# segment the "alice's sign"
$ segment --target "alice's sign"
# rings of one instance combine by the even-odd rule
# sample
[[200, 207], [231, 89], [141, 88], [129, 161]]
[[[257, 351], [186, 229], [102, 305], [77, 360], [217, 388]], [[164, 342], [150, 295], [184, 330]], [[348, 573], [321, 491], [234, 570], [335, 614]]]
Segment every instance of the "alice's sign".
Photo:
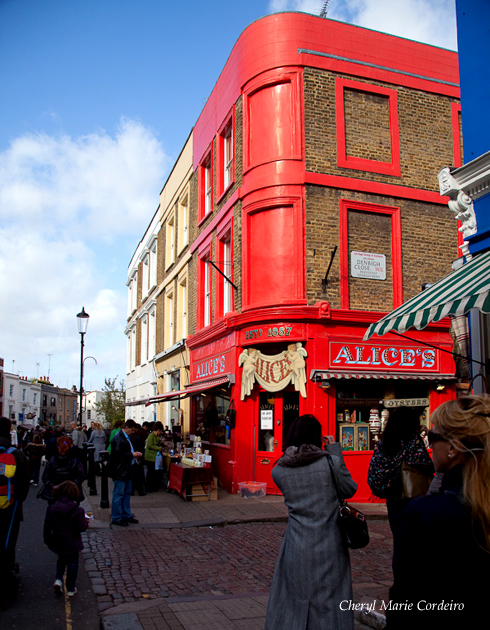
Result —
[[438, 354], [436, 349], [415, 346], [409, 347], [399, 347], [364, 344], [348, 344], [337, 342], [330, 342], [330, 362], [331, 368], [350, 368], [355, 367], [365, 369], [383, 370], [390, 369], [400, 371], [436, 371]]
[[306, 399], [306, 364], [305, 360], [307, 353], [300, 342], [288, 344], [287, 350], [272, 356], [263, 354], [255, 348], [246, 348], [239, 357], [239, 364], [242, 368], [241, 400], [251, 393], [256, 379], [265, 390], [272, 392], [280, 391], [291, 383], [302, 396]]
[[381, 254], [353, 251], [351, 251], [351, 276], [357, 278], [361, 278], [379, 280], [386, 280], [386, 256]]

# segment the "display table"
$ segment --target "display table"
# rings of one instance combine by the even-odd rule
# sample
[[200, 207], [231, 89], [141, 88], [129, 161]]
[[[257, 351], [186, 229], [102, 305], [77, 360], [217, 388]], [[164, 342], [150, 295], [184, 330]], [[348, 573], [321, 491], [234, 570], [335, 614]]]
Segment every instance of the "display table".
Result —
[[212, 467], [200, 468], [178, 463], [171, 463], [170, 468], [169, 481], [167, 490], [174, 490], [187, 501], [191, 494], [188, 489], [194, 485], [202, 484], [207, 491], [199, 494], [193, 494], [193, 496], [207, 496], [210, 501], [213, 476]]

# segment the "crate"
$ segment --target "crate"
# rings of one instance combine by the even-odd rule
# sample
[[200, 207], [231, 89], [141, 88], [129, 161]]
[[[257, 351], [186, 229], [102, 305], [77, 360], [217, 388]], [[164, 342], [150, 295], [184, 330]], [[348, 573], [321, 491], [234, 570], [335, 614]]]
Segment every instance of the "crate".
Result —
[[266, 496], [266, 490], [267, 484], [264, 482], [249, 481], [247, 482], [238, 482], [238, 491], [240, 495], [244, 498], [257, 498], [261, 497]]
[[[208, 496], [203, 496], [207, 491], [208, 487], [208, 483], [200, 484], [202, 483], [193, 485], [189, 488], [190, 492], [187, 496], [187, 500], [192, 501], [208, 501]], [[213, 477], [213, 480], [210, 493], [210, 500], [212, 501], [218, 499], [218, 481], [216, 477]]]

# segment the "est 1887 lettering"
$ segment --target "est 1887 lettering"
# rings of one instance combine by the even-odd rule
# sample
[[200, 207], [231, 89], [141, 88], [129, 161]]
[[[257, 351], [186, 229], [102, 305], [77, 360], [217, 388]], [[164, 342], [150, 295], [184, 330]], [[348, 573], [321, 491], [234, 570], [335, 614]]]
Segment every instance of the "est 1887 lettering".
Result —
[[[266, 329], [267, 337], [286, 337], [290, 336], [293, 327], [273, 327]], [[264, 333], [263, 329], [255, 329], [247, 330], [245, 337], [247, 339], [260, 339]]]

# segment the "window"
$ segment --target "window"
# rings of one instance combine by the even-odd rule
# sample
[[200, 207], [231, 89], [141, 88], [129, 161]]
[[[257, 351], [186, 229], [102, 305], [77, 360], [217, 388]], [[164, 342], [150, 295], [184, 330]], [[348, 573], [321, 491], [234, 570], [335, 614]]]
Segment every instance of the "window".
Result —
[[178, 203], [178, 252], [179, 254], [188, 243], [188, 196], [186, 194]]
[[213, 184], [212, 161], [212, 149], [210, 149], [203, 159], [199, 167], [199, 218], [200, 220], [207, 216], [212, 211], [213, 203]]
[[55, 397], [51, 397], [50, 402], [50, 406], [52, 407], [56, 407], [56, 399]]
[[131, 312], [133, 312], [137, 307], [137, 289], [138, 277], [137, 272], [135, 272], [132, 278], [131, 283]]
[[173, 293], [169, 293], [166, 297], [165, 308], [165, 344], [166, 348], [172, 346], [174, 342], [174, 316], [173, 307], [174, 309]]
[[91, 411], [89, 408], [87, 411], [87, 420], [91, 420]]
[[183, 339], [187, 337], [187, 324], [186, 320], [187, 316], [187, 280], [188, 279], [184, 278], [179, 281], [178, 289], [177, 324], [177, 339]]
[[47, 407], [47, 395], [43, 395], [43, 407]]
[[[174, 425], [179, 425], [179, 415], [178, 411], [180, 406], [180, 401], [177, 399], [166, 403], [166, 426], [171, 428]], [[180, 371], [176, 370], [167, 374], [167, 392], [180, 390]]]
[[228, 117], [218, 132], [217, 139], [217, 160], [218, 164], [217, 171], [217, 196], [221, 197], [234, 180], [234, 139], [233, 135], [234, 119], [234, 110]]
[[61, 411], [63, 407], [62, 402], [62, 398], [60, 398], [59, 401], [59, 410]]
[[24, 402], [26, 401], [26, 390], [24, 387], [22, 390], [21, 400]]
[[174, 229], [175, 217], [173, 213], [167, 220], [166, 231], [166, 268], [173, 264], [175, 260], [175, 233]]
[[132, 301], [133, 303], [132, 296], [132, 279], [131, 279], [128, 284], [128, 296], [127, 313], [128, 317], [131, 315], [132, 311]]
[[337, 163], [339, 167], [397, 176], [401, 175], [399, 140], [397, 94], [396, 90], [356, 81], [336, 78], [337, 157]]
[[198, 326], [202, 327], [210, 325], [212, 321], [212, 286], [213, 272], [211, 263], [212, 255], [211, 238], [203, 245], [199, 252], [198, 265], [198, 285], [197, 289], [198, 293], [197, 318]]
[[141, 319], [141, 364], [147, 363], [148, 358], [148, 319], [146, 315]]
[[212, 276], [211, 267], [209, 259], [205, 261], [204, 268], [204, 326], [210, 325], [211, 321], [211, 284]]
[[218, 234], [217, 265], [224, 275], [216, 273], [217, 287], [217, 315], [222, 316], [233, 310], [233, 288], [228, 279], [233, 281], [232, 247], [231, 234], [231, 225], [228, 225], [227, 228]]
[[148, 329], [148, 356], [151, 360], [155, 356], [156, 352], [156, 314], [155, 309], [152, 309], [149, 314]]
[[150, 262], [149, 260], [150, 272], [150, 280], [149, 278], [150, 289], [157, 285], [157, 245], [156, 240], [151, 247], [149, 256]]
[[10, 384], [9, 389], [9, 396], [11, 396], [12, 397], [14, 393], [14, 385], [12, 384]]
[[66, 411], [69, 412], [70, 406], [70, 402], [69, 398], [66, 402]]
[[136, 327], [133, 327], [131, 331], [131, 357], [130, 366], [131, 370], [135, 369], [136, 365]]
[[148, 295], [149, 289], [149, 255], [146, 255], [143, 261], [143, 266], [142, 264], [143, 269], [142, 286], [142, 296], [145, 297]]
[[33, 393], [33, 405], [36, 405], [37, 403], [37, 393]]

